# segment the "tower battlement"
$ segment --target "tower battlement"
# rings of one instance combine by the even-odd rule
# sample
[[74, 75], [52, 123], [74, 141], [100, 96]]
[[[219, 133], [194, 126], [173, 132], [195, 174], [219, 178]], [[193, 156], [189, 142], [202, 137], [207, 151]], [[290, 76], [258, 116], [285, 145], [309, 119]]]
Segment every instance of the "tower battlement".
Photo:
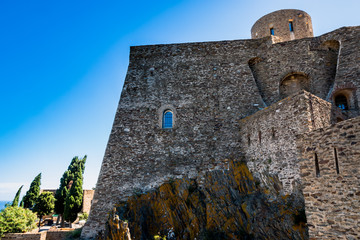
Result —
[[269, 36], [273, 36], [277, 38], [277, 42], [287, 41], [297, 39], [312, 37], [314, 36], [313, 32], [312, 23], [310, 15], [303, 11], [294, 9], [286, 9], [273, 12], [266, 15], [257, 20], [251, 29], [251, 35], [252, 39], [262, 38]]

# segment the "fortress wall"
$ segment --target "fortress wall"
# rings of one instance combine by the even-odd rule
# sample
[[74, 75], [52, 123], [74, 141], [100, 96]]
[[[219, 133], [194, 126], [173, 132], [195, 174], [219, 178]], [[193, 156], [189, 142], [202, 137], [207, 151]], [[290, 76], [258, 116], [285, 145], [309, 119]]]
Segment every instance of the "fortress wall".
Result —
[[266, 51], [258, 51], [257, 56], [260, 60], [252, 67], [257, 85], [266, 104], [270, 105], [284, 98], [280, 93], [279, 89], [283, 79], [292, 74], [303, 74], [309, 79], [309, 86], [302, 88], [324, 99], [325, 99], [334, 83], [336, 71], [338, 52], [329, 50], [322, 46], [323, 42], [320, 37], [311, 39], [304, 39], [274, 44], [266, 46]]
[[[178, 44], [131, 47], [129, 67], [98, 179], [90, 216], [83, 230], [82, 237], [90, 237], [103, 228], [108, 213], [115, 204], [133, 193], [150, 190], [171, 178], [192, 177], [203, 171], [223, 167], [225, 159], [238, 158], [241, 154], [241, 134], [238, 130], [240, 119], [255, 113], [265, 106], [263, 99], [269, 104], [277, 102], [279, 98], [279, 83], [290, 72], [303, 72], [309, 76], [311, 81], [310, 90], [322, 98], [328, 95], [328, 83], [334, 79], [334, 67], [324, 67], [334, 59], [332, 54], [327, 61], [327, 51], [312, 51], [311, 46], [321, 45], [321, 38], [296, 40], [274, 44], [267, 38], [262, 39]], [[174, 113], [175, 124], [172, 130], [161, 130], [161, 115], [165, 109], [171, 109]], [[264, 65], [259, 72], [257, 80], [249, 65], [249, 60], [257, 57], [261, 58]], [[346, 28], [330, 33], [339, 36], [348, 32]], [[282, 171], [280, 166], [277, 171]]]
[[[360, 239], [360, 164], [359, 160], [360, 152], [360, 118], [358, 117], [331, 126], [327, 128], [321, 129], [299, 136], [297, 140], [300, 162], [301, 176], [303, 184], [303, 191], [305, 199], [307, 220], [309, 228], [310, 239]], [[317, 155], [318, 169], [319, 173], [317, 177], [315, 154]]]
[[84, 190], [83, 193], [83, 203], [82, 212], [85, 213], [83, 212], [89, 213], [90, 211], [91, 205], [93, 198], [94, 194], [94, 190]]
[[360, 42], [360, 27], [346, 27], [332, 32], [326, 35], [324, 35], [322, 39], [324, 40], [334, 39], [339, 41], [340, 45], [338, 66], [334, 85], [331, 90], [328, 96], [327, 95], [329, 101], [333, 101], [334, 95], [344, 90], [348, 91], [351, 93], [349, 97], [349, 101], [350, 109], [343, 113], [349, 117], [347, 118], [352, 118], [360, 115], [359, 106], [360, 98], [360, 94], [358, 89], [360, 85], [360, 73], [359, 68], [360, 62], [359, 58]]
[[260, 176], [262, 172], [267, 171], [278, 176], [284, 187], [286, 193], [292, 192], [294, 185], [299, 183], [300, 179], [300, 175], [295, 141], [296, 135], [310, 130], [319, 128], [330, 125], [331, 119], [331, 104], [304, 91], [298, 93], [282, 100], [240, 121], [241, 148], [247, 160], [247, 164], [252, 173], [256, 176]]
[[[131, 48], [129, 68], [99, 176], [89, 219], [83, 229], [83, 237], [90, 237], [103, 228], [108, 213], [115, 204], [136, 192], [144, 192], [156, 187], [172, 178], [195, 177], [200, 172], [222, 167], [226, 159], [237, 158], [241, 155], [239, 144], [240, 134], [233, 129], [238, 129], [240, 119], [259, 110], [254, 104], [263, 107], [262, 102], [248, 64], [248, 56], [253, 55], [253, 45], [259, 43], [252, 41], [232, 41], [224, 42], [146, 46]], [[173, 109], [175, 122], [174, 128], [165, 130], [161, 128], [161, 116], [165, 109]]]

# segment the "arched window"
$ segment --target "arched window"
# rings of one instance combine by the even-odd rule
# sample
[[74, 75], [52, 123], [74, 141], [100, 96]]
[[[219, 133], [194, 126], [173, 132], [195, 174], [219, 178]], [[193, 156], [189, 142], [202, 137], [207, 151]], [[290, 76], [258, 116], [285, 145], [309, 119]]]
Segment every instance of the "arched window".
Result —
[[346, 96], [342, 94], [340, 94], [335, 97], [335, 105], [341, 109], [344, 110], [348, 110], [348, 101]]
[[304, 90], [309, 91], [310, 89], [310, 81], [308, 76], [303, 73], [293, 73], [289, 74], [281, 81], [279, 89], [280, 97], [284, 98], [297, 92], [301, 90]]
[[164, 129], [169, 129], [173, 127], [173, 115], [172, 111], [168, 110], [166, 110], [163, 112], [162, 127]]

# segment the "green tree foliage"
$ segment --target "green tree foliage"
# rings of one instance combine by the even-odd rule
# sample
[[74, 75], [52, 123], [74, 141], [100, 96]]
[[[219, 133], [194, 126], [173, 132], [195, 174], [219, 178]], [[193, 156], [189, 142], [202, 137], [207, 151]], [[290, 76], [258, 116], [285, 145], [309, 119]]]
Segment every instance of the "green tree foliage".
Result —
[[35, 219], [36, 221], [36, 214], [31, 211], [31, 210], [16, 206], [14, 207], [9, 206], [0, 212], [0, 238], [3, 237], [4, 233], [20, 233], [30, 231], [36, 228]]
[[58, 222], [60, 218], [61, 220], [61, 226], [64, 227], [64, 219], [62, 215], [64, 214], [65, 201], [67, 197], [69, 194], [71, 187], [75, 180], [76, 176], [80, 173], [82, 177], [85, 169], [85, 164], [87, 156], [86, 155], [81, 159], [77, 157], [77, 156], [73, 158], [68, 168], [64, 173], [60, 181], [60, 185], [55, 194], [55, 212], [59, 215]]
[[46, 215], [47, 215], [53, 212], [55, 204], [55, 199], [52, 193], [50, 192], [44, 192], [40, 194], [40, 195], [36, 200], [33, 210], [35, 212], [36, 212], [40, 220], [39, 222], [39, 226], [40, 228], [40, 223], [43, 216]]
[[58, 214], [63, 214], [64, 210], [64, 204], [66, 197], [68, 193], [68, 185], [70, 181], [70, 173], [72, 173], [68, 170], [66, 171], [65, 171], [60, 181], [60, 187], [56, 190], [55, 197], [55, 212]]
[[36, 200], [39, 195], [40, 191], [41, 178], [41, 174], [42, 173], [38, 174], [32, 182], [29, 189], [26, 194], [23, 198], [22, 201], [24, 205], [25, 208], [29, 208], [31, 209], [34, 205]]
[[63, 214], [64, 212], [65, 200], [71, 187], [71, 185], [74, 181], [77, 172], [81, 172], [81, 174], [83, 174], [85, 169], [85, 164], [87, 156], [86, 155], [81, 159], [80, 160], [77, 156], [73, 158], [68, 168], [64, 173], [60, 181], [60, 185], [55, 194], [55, 200], [56, 198], [55, 207], [55, 212], [58, 214]]
[[64, 214], [64, 219], [70, 222], [74, 222], [77, 218], [78, 213], [81, 211], [83, 202], [83, 190], [82, 186], [83, 182], [82, 172], [80, 171], [79, 171], [76, 176], [76, 177], [68, 194], [65, 201]]
[[12, 203], [13, 208], [14, 207], [19, 205], [19, 199], [20, 195], [23, 185], [18, 189], [18, 190], [16, 194]]

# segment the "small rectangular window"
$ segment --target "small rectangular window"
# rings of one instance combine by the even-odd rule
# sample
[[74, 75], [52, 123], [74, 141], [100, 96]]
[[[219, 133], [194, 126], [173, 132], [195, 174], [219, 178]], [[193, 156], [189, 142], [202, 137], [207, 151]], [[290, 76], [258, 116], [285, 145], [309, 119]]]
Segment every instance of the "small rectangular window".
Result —
[[320, 177], [320, 171], [318, 159], [317, 153], [315, 153], [315, 163], [316, 177]]
[[259, 131], [258, 134], [259, 144], [261, 144], [261, 131]]
[[291, 21], [289, 21], [289, 28], [290, 32], [293, 32], [294, 30], [293, 26], [293, 22]]
[[339, 173], [339, 168], [338, 157], [337, 150], [335, 147], [334, 150], [335, 161], [336, 171], [338, 175]]
[[274, 35], [274, 28], [270, 28], [270, 34], [273, 35]]

